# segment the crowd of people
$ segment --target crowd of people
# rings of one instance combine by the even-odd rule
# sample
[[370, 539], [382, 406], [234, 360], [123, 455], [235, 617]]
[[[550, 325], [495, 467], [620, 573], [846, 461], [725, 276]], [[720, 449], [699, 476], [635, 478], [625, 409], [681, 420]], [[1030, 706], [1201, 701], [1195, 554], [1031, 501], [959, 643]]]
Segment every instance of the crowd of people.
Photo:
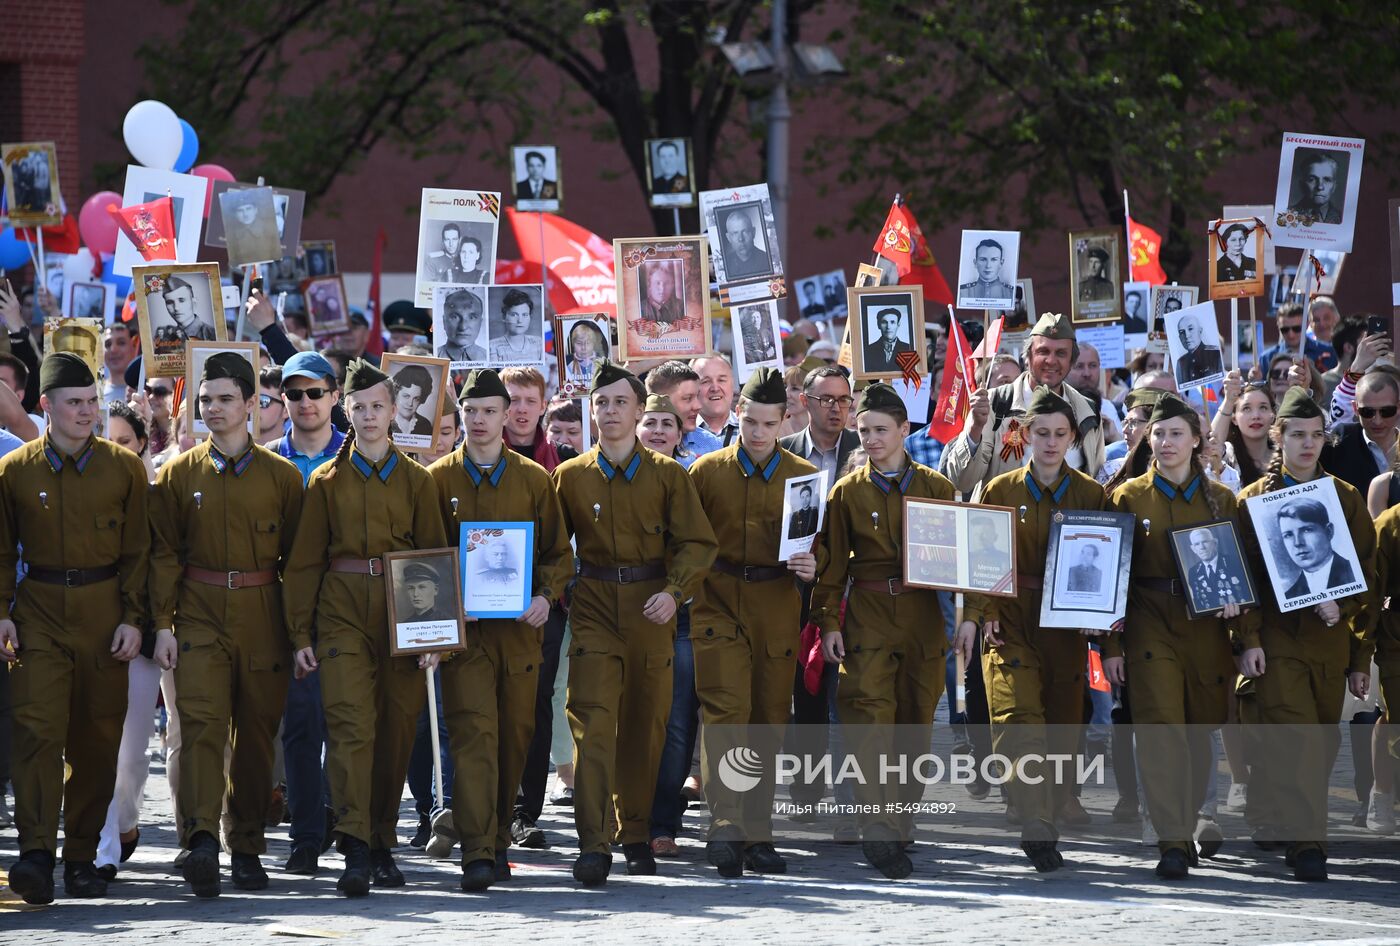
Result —
[[[1400, 686], [1400, 642], [1386, 606], [1392, 562], [1400, 558], [1399, 381], [1387, 338], [1323, 297], [1278, 311], [1279, 342], [1247, 372], [1229, 371], [1214, 407], [1176, 384], [1161, 355], [1140, 353], [1126, 372], [1105, 372], [1063, 316], [1040, 317], [1019, 348], [981, 360], [964, 430], [946, 445], [911, 425], [904, 401], [888, 383], [853, 383], [831, 340], [804, 318], [781, 340], [785, 369], [759, 368], [740, 386], [724, 353], [642, 366], [595, 363], [586, 400], [559, 399], [546, 366], [475, 370], [456, 379], [428, 454], [412, 457], [394, 445], [395, 385], [366, 350], [371, 324], [360, 312], [328, 348], [254, 289], [245, 314], [264, 347], [260, 373], [237, 355], [212, 355], [191, 384], [210, 438], [196, 443], [171, 378], [144, 377], [134, 324], [108, 324], [100, 374], [71, 352], [41, 353], [20, 300], [7, 289], [0, 299], [10, 350], [0, 356], [0, 625], [0, 784], [13, 783], [20, 852], [9, 885], [30, 904], [52, 901], [62, 815], [64, 884], [69, 897], [101, 897], [140, 842], [141, 806], [158, 701], [162, 703], [181, 875], [197, 897], [218, 896], [225, 876], [238, 890], [264, 889], [269, 811], [289, 819], [288, 873], [312, 875], [333, 843], [345, 859], [336, 887], [351, 898], [406, 883], [394, 859], [405, 783], [420, 821], [410, 844], [440, 858], [457, 851], [467, 892], [511, 880], [510, 848], [546, 846], [539, 822], [554, 769], [553, 803], [573, 806], [579, 852], [572, 875], [586, 887], [605, 883], [618, 844], [629, 874], [655, 874], [658, 858], [676, 857], [686, 794], [709, 805], [706, 857], [722, 877], [787, 870], [773, 836], [774, 779], [741, 796], [719, 778], [725, 733], [744, 727], [768, 768], [779, 747], [799, 753], [875, 751], [874, 733], [897, 724], [903, 749], [927, 752], [936, 706], [966, 684], [966, 710], [949, 712], [963, 752], [1020, 761], [1054, 752], [1111, 752], [1119, 799], [1111, 814], [1158, 844], [1157, 875], [1177, 880], [1221, 848], [1215, 780], [1221, 747], [1231, 775], [1223, 807], [1244, 811], [1261, 850], [1281, 849], [1298, 879], [1326, 880], [1326, 793], [1345, 693]], [[1167, 534], [1236, 517], [1257, 575], [1264, 572], [1242, 499], [1322, 478], [1334, 479], [1351, 537], [1370, 582], [1366, 594], [1284, 612], [1269, 594], [1245, 610], [1225, 592], [1218, 613], [1189, 615]], [[518, 619], [467, 617], [465, 652], [397, 657], [390, 652], [384, 555], [455, 545], [460, 522], [531, 521], [530, 602]], [[1064, 510], [1117, 510], [1138, 517], [1126, 620], [1110, 633], [1041, 629], [1041, 574], [1053, 516]], [[1018, 508], [1016, 597], [955, 596], [904, 582], [902, 500], [911, 497]], [[920, 784], [835, 787], [853, 807], [833, 828], [885, 877], [906, 877]], [[1036, 871], [1062, 867], [1060, 828], [1090, 821], [1071, 784], [1028, 764], [1005, 785], [1007, 812]], [[1374, 712], [1350, 719], [1360, 825], [1394, 831], [1392, 742]], [[831, 486], [815, 548], [779, 559], [786, 480], [824, 471]], [[383, 315], [391, 351], [432, 354], [426, 313], [396, 302]], [[1240, 733], [1273, 723], [1302, 726], [1289, 758], [1249, 751]], [[829, 790], [824, 778], [799, 777], [787, 791], [809, 804]], [[926, 339], [934, 392], [947, 348], [936, 328]], [[1100, 660], [1111, 690], [1089, 686], [1088, 660]], [[982, 799], [992, 788], [981, 772], [967, 790]], [[445, 797], [434, 798], [433, 767], [441, 766]], [[431, 717], [445, 747], [434, 759]]]

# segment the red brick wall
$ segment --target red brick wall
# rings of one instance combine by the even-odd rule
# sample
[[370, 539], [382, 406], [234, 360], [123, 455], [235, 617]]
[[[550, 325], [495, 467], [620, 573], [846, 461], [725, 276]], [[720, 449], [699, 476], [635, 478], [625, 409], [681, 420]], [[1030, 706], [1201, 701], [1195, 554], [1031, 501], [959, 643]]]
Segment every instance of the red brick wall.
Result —
[[84, 6], [83, 0], [0, 0], [0, 21], [5, 24], [5, 42], [0, 45], [0, 62], [18, 64], [19, 102], [5, 101], [6, 132], [17, 133], [17, 140], [56, 142], [60, 185], [72, 211], [82, 196], [80, 191], [79, 114], [80, 93], [78, 67], [85, 49]]

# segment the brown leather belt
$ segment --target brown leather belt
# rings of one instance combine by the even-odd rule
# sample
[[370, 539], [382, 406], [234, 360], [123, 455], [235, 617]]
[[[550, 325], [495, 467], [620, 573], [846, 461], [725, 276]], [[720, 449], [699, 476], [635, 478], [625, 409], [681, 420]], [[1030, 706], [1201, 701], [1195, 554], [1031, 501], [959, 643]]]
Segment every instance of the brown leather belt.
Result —
[[794, 577], [792, 572], [784, 566], [766, 566], [740, 565], [718, 557], [713, 564], [714, 570], [736, 577], [745, 582], [765, 582]]
[[329, 570], [333, 572], [369, 575], [375, 577], [380, 577], [384, 575], [383, 561], [380, 557], [365, 559], [358, 559], [342, 558], [332, 559], [329, 564]]
[[1145, 578], [1138, 577], [1133, 579], [1133, 584], [1152, 590], [1169, 594], [1175, 596], [1181, 596], [1186, 592], [1182, 583], [1176, 579], [1153, 578], [1149, 577]]
[[271, 585], [277, 582], [278, 576], [276, 569], [268, 569], [253, 571], [216, 571], [188, 564], [184, 569], [184, 577], [203, 584], [233, 590]]
[[865, 579], [854, 579], [851, 584], [858, 589], [896, 596], [920, 590], [912, 586], [905, 585], [899, 577], [881, 580]]
[[1032, 590], [1043, 589], [1043, 579], [1037, 576], [1023, 575], [1017, 575], [1017, 585], [1021, 588]]
[[649, 580], [665, 578], [667, 574], [665, 563], [657, 562], [631, 566], [602, 566], [580, 561], [577, 572], [581, 577], [621, 584], [629, 584]]
[[61, 585], [67, 587], [78, 587], [108, 580], [118, 576], [118, 567], [115, 563], [107, 566], [85, 569], [66, 569], [27, 565], [26, 575], [28, 579], [47, 584]]

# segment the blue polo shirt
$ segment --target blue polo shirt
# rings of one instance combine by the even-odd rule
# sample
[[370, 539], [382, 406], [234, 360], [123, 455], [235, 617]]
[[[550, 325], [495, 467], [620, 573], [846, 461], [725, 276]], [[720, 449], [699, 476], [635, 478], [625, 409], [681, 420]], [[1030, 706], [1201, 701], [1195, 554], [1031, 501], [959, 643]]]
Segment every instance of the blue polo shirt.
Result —
[[347, 435], [332, 425], [330, 438], [325, 449], [317, 456], [308, 456], [296, 450], [292, 444], [289, 432], [277, 441], [276, 452], [296, 465], [303, 477], [304, 487], [313, 471], [333, 459]]

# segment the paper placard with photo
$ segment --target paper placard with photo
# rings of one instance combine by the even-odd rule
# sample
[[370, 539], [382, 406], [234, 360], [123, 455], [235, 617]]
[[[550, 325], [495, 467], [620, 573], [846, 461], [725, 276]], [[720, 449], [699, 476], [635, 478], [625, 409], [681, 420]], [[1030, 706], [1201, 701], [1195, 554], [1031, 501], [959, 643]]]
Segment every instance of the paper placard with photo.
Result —
[[847, 313], [846, 281], [843, 270], [839, 269], [797, 280], [794, 284], [795, 303], [802, 317], [815, 322], [825, 322], [837, 318], [845, 318]]
[[[1334, 295], [1347, 254], [1334, 251], [1308, 251], [1294, 274], [1292, 283], [1288, 291], [1288, 296], [1303, 301], [1309, 300], [1318, 295]], [[1309, 257], [1316, 260], [1316, 264], [1309, 261]]]
[[760, 367], [782, 368], [782, 354], [777, 301], [772, 300], [762, 303], [737, 305], [731, 310], [731, 320], [734, 358], [733, 363], [737, 383], [741, 385]]
[[437, 652], [453, 652], [466, 650], [462, 595], [459, 581], [458, 550], [454, 548], [389, 552], [383, 557], [388, 589], [386, 596], [390, 629], [391, 655], [398, 656]]
[[431, 309], [433, 341], [441, 343], [435, 346], [434, 356], [449, 360], [453, 371], [463, 371], [489, 366], [487, 322], [487, 286], [442, 286], [433, 287], [433, 299]]
[[1108, 325], [1075, 329], [1075, 335], [1081, 347], [1086, 344], [1092, 345], [1099, 355], [1099, 365], [1101, 371], [1115, 370], [1126, 366], [1126, 336], [1122, 325]]
[[66, 286], [67, 291], [64, 299], [63, 314], [68, 317], [93, 319], [106, 323], [113, 321], [116, 297], [115, 286], [101, 282], [69, 282]]
[[1208, 301], [1177, 311], [1168, 312], [1165, 317], [1165, 329], [1173, 375], [1179, 389], [1210, 385], [1222, 380], [1226, 369], [1223, 347], [1216, 319], [1214, 302]]
[[[210, 181], [194, 175], [130, 165], [127, 169], [122, 202], [123, 207], [147, 203], [170, 195], [172, 202], [172, 214], [175, 227], [176, 263], [193, 263], [198, 260], [206, 197]], [[113, 263], [113, 273], [117, 276], [132, 276], [132, 266], [143, 265], [145, 260], [124, 232], [119, 232]]]
[[429, 309], [432, 304], [432, 288], [437, 285], [488, 285], [494, 279], [501, 200], [500, 192], [424, 188], [422, 192], [415, 283], [415, 306]]
[[620, 360], [691, 358], [710, 353], [710, 312], [708, 292], [708, 244], [703, 236], [614, 239], [615, 277], [617, 282], [618, 348]]
[[543, 285], [494, 285], [487, 287], [487, 320], [489, 364], [494, 367], [528, 365], [542, 368], [546, 361], [544, 341]]
[[954, 591], [972, 591], [988, 595], [1016, 597], [1015, 512], [1011, 508], [910, 498], [904, 500], [904, 582], [913, 586]]
[[1278, 180], [1270, 228], [1275, 245], [1303, 249], [1351, 252], [1357, 212], [1364, 147], [1363, 139], [1311, 134], [1285, 133], [1282, 142]]
[[0, 164], [3, 168], [5, 196], [10, 227], [28, 227], [60, 226], [63, 216], [63, 203], [60, 191], [55, 143], [51, 142], [25, 142], [0, 145]]
[[1052, 514], [1041, 603], [1040, 621], [1041, 627], [1108, 630], [1124, 618], [1129, 590], [1135, 515], [1120, 513], [1065, 510]]
[[217, 195], [215, 202], [219, 208], [224, 229], [220, 236], [226, 248], [230, 267], [239, 268], [280, 260], [284, 252], [278, 234], [273, 190], [269, 186], [233, 189], [225, 189]]
[[1257, 607], [1260, 603], [1255, 583], [1249, 569], [1235, 520], [1218, 520], [1170, 531], [1171, 546], [1188, 611], [1188, 617], [1192, 619], [1219, 614], [1227, 604], [1235, 604], [1244, 608]]
[[1122, 284], [1125, 265], [1122, 229], [1114, 227], [1069, 231], [1071, 303], [1071, 319], [1074, 324], [1119, 320], [1122, 314]]
[[46, 318], [44, 325], [44, 351], [49, 352], [66, 351], [76, 353], [82, 357], [96, 378], [100, 378], [103, 359], [103, 322], [94, 319], [66, 318]]
[[787, 478], [784, 482], [784, 500], [780, 525], [779, 562], [788, 562], [793, 554], [810, 552], [823, 525], [828, 487], [826, 470], [812, 474]]
[[144, 355], [149, 361], [150, 375], [156, 377], [180, 377], [186, 374], [186, 343], [190, 341], [220, 341], [227, 337], [222, 301], [219, 267], [217, 263], [166, 263], [134, 266], [132, 284]]
[[1124, 312], [1121, 324], [1126, 335], [1144, 335], [1150, 331], [1152, 285], [1144, 281], [1125, 282], [1123, 287], [1124, 305]]
[[381, 369], [392, 380], [393, 412], [390, 422], [390, 437], [394, 444], [406, 452], [415, 454], [433, 451], [438, 419], [442, 416], [442, 406], [450, 384], [450, 364], [446, 359], [392, 353], [382, 356]]
[[[245, 247], [236, 245], [230, 256], [230, 265], [236, 267], [248, 264], [234, 261], [234, 256], [252, 262], [263, 262], [295, 256], [299, 245], [306, 192], [299, 190], [240, 182], [212, 181], [211, 187], [212, 198], [204, 236], [204, 245], [227, 248], [231, 238], [237, 245], [255, 240], [260, 252], [265, 252], [268, 219], [274, 223], [279, 249], [277, 256], [264, 259], [253, 259], [254, 254]], [[265, 202], [260, 197], [255, 201], [256, 213], [239, 203], [245, 223], [235, 214], [226, 214], [224, 195], [237, 191], [260, 190], [264, 188], [272, 192], [270, 216]], [[309, 275], [329, 275], [333, 270]]]
[[999, 311], [1012, 311], [1015, 307], [1015, 289], [1017, 281], [1020, 235], [1018, 231], [962, 230], [959, 264], [957, 300], [957, 308]]
[[459, 541], [464, 611], [473, 618], [517, 618], [528, 608], [532, 594], [532, 579], [534, 556], [534, 522], [465, 522], [460, 525]]
[[699, 198], [701, 221], [708, 235], [710, 254], [710, 276], [717, 290], [722, 305], [729, 306], [739, 303], [761, 301], [787, 295], [775, 223], [767, 183], [700, 192]]
[[1167, 285], [1152, 286], [1151, 297], [1152, 325], [1151, 331], [1155, 333], [1165, 333], [1166, 316], [1197, 304], [1200, 288], [1193, 286]]
[[566, 398], [587, 397], [595, 368], [604, 361], [613, 360], [614, 334], [614, 322], [605, 312], [585, 315], [557, 316], [554, 325], [555, 353], [559, 382], [559, 396]]
[[1263, 252], [1264, 226], [1253, 219], [1218, 219], [1210, 222], [1207, 243], [1208, 277], [1208, 298], [1214, 300], [1262, 296], [1265, 292], [1265, 275], [1260, 263]]
[[342, 276], [338, 275], [310, 278], [302, 282], [302, 294], [307, 314], [310, 334], [314, 337], [330, 335], [348, 330], [350, 323], [350, 314]]
[[557, 147], [552, 145], [518, 145], [511, 148], [511, 160], [516, 210], [527, 212], [540, 212], [559, 213], [562, 201], [562, 171]]
[[[201, 415], [199, 399], [199, 389], [205, 363], [211, 355], [222, 352], [237, 353], [252, 365], [254, 379], [259, 375], [259, 343], [230, 341], [198, 341], [190, 340], [185, 346], [187, 369], [183, 372], [184, 378], [185, 409], [189, 418], [188, 433], [194, 440], [202, 440], [211, 434]], [[250, 435], [254, 435], [258, 429], [259, 402], [256, 394], [250, 401], [251, 407], [246, 427]]]
[[1326, 477], [1246, 499], [1250, 520], [1263, 557], [1279, 611], [1287, 612], [1366, 592], [1367, 579], [1354, 545], [1332, 476]]
[[887, 379], [904, 378], [906, 370], [923, 378], [927, 372], [925, 346], [923, 293], [921, 286], [873, 286], [848, 289], [849, 322], [852, 326], [853, 377], [857, 379]]
[[[1246, 219], [1268, 222], [1272, 215], [1272, 207], [1268, 205], [1225, 205], [1222, 210], [1222, 219]], [[1274, 243], [1267, 225], [1262, 232], [1262, 251], [1258, 258], [1264, 276], [1270, 276], [1277, 272], [1278, 267]]]
[[695, 206], [696, 199], [691, 138], [656, 138], [645, 140], [646, 178], [649, 182], [648, 194], [650, 206], [654, 208], [687, 208]]

